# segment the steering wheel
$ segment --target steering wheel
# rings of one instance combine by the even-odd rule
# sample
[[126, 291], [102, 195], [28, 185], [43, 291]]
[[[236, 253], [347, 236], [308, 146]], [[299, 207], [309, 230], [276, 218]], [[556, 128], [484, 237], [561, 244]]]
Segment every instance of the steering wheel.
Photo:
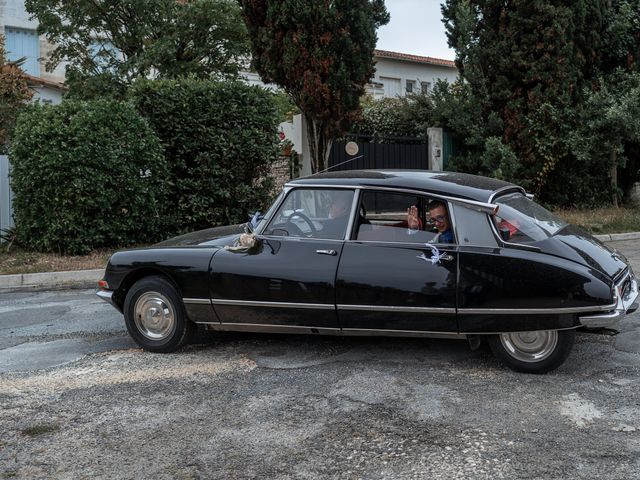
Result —
[[317, 230], [312, 220], [307, 216], [301, 212], [295, 211], [289, 215], [286, 219], [287, 222], [292, 224], [295, 225], [291, 220], [297, 217], [301, 218], [305, 223], [307, 223], [311, 231], [310, 235], [316, 234]]

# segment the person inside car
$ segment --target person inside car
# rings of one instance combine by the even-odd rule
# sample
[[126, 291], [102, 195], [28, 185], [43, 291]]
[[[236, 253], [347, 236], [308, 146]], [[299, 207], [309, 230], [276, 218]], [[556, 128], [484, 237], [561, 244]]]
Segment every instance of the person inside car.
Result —
[[452, 232], [446, 206], [441, 200], [434, 200], [429, 203], [427, 207], [429, 214], [428, 222], [436, 227], [438, 234], [429, 243], [454, 243], [453, 233]]
[[333, 195], [329, 209], [328, 215], [328, 219], [323, 221], [321, 233], [325, 238], [338, 239], [343, 237], [348, 223], [350, 210], [352, 201], [352, 194], [344, 192], [346, 193], [338, 193]]

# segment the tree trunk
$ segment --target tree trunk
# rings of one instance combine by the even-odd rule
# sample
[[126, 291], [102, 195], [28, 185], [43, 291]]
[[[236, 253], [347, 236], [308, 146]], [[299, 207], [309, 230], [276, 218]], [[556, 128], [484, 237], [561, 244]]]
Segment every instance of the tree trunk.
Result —
[[617, 173], [617, 155], [616, 150], [612, 149], [609, 156], [610, 162], [610, 183], [612, 191], [612, 202], [614, 207], [618, 208], [618, 196]]
[[310, 117], [305, 116], [308, 140], [311, 158], [311, 165], [313, 174], [324, 171], [327, 167], [332, 144], [333, 144], [333, 138], [327, 134], [327, 130], [325, 124], [320, 121], [311, 119]]

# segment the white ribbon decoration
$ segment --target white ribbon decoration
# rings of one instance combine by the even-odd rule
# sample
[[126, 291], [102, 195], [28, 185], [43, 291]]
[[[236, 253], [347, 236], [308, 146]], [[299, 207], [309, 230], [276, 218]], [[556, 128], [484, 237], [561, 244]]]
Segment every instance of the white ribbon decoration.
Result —
[[446, 255], [446, 252], [440, 253], [436, 246], [433, 245], [426, 242], [425, 246], [429, 247], [431, 251], [431, 258], [427, 257], [424, 253], [416, 257], [418, 258], [431, 263], [433, 265], [440, 263], [441, 259]]

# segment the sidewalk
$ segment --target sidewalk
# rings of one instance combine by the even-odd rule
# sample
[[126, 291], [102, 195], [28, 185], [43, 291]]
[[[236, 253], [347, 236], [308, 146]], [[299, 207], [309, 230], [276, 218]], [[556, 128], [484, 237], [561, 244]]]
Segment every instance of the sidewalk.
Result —
[[[0, 292], [14, 290], [76, 288], [95, 288], [98, 282], [102, 277], [105, 269], [53, 272], [9, 275], [0, 275]], [[635, 240], [640, 240], [640, 232], [631, 232], [616, 234], [594, 235], [594, 237], [604, 242], [609, 242]]]

